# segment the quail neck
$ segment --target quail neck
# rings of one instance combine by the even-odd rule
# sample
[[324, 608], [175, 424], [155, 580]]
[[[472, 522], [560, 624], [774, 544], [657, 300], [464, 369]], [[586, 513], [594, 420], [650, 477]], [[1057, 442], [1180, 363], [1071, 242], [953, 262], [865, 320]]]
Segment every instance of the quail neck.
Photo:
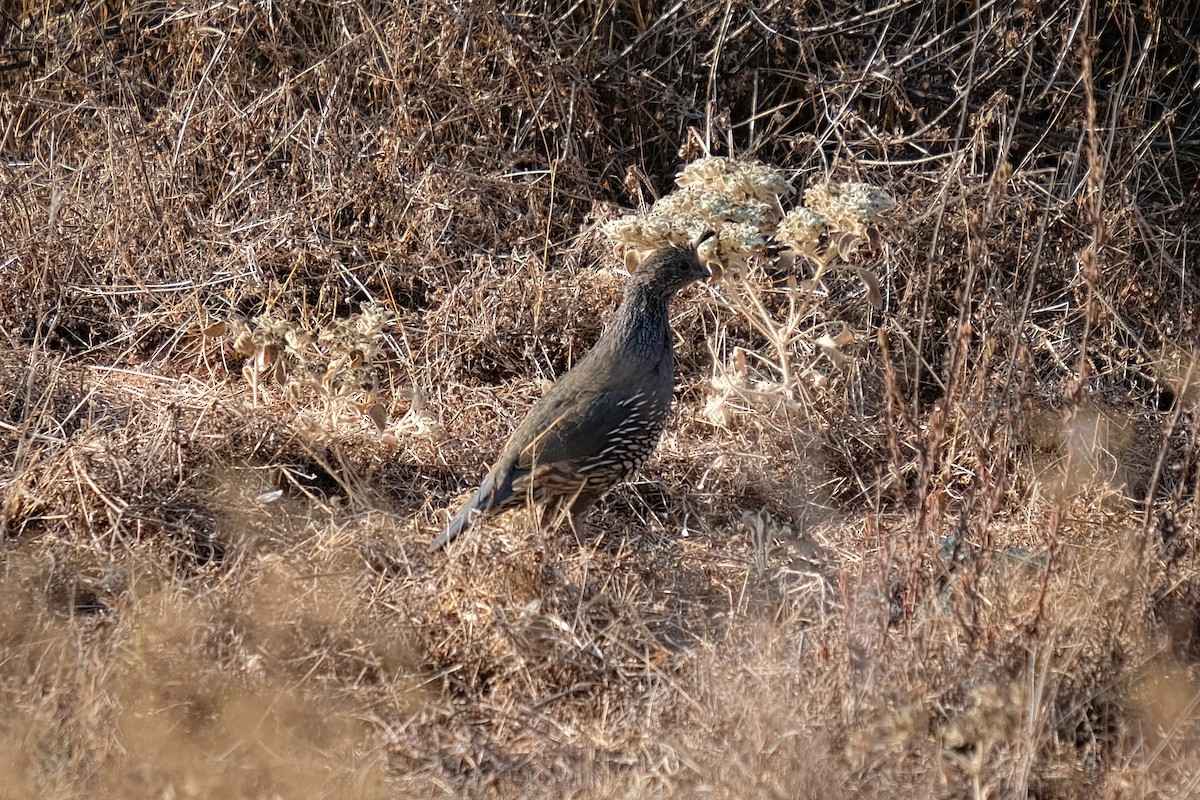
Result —
[[634, 284], [628, 288], [609, 328], [604, 335], [610, 345], [624, 354], [643, 360], [658, 362], [664, 358], [673, 362], [673, 344], [668, 322], [668, 308], [670, 297], [652, 287]]

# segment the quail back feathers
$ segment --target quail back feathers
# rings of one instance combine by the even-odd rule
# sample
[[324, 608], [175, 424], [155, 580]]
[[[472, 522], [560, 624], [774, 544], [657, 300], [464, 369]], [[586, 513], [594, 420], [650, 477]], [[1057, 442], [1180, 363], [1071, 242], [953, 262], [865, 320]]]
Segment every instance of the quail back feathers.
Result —
[[480, 486], [428, 548], [431, 552], [440, 549], [467, 529], [478, 517], [529, 504], [565, 502], [574, 520], [616, 485], [631, 476], [646, 462], [662, 433], [672, 400], [674, 385], [674, 351], [668, 316], [669, 302], [679, 289], [710, 274], [698, 257], [698, 247], [712, 234], [707, 234], [691, 246], [665, 246], [654, 252], [632, 274], [616, 314], [591, 350], [545, 393], [509, 438]]

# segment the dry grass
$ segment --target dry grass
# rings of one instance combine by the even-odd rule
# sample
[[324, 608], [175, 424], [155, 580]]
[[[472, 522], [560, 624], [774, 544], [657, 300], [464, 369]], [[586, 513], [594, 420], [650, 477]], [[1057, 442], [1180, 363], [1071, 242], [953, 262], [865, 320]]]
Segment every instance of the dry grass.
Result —
[[[755, 4], [325, 2], [227, 3], [16, 0], [0, 10], [0, 757], [0, 797], [892, 797], [1185, 798], [1200, 792], [1200, 570], [1197, 265], [1200, 254], [1200, 19], [1190, 3], [859, 3]], [[594, 340], [623, 282], [600, 226], [663, 195], [682, 165], [709, 152], [776, 165], [797, 189], [846, 180], [882, 187], [899, 207], [826, 273], [807, 257], [758, 262], [736, 282], [689, 293], [678, 302], [679, 412], [642, 479], [614, 493], [593, 518], [603, 535], [585, 548], [519, 514], [499, 519], [434, 557], [423, 546], [532, 400]], [[369, 305], [391, 316], [360, 325], [350, 319]]]

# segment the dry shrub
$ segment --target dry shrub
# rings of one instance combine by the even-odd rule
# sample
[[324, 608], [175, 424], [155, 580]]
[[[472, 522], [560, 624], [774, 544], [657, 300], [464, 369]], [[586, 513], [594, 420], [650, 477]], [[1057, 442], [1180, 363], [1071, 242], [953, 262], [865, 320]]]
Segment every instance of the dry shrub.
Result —
[[[1189, 3], [1031, 4], [795, 4], [401, 3], [373, 0], [223, 4], [22, 0], [0, 10], [0, 593], [0, 760], [6, 796], [692, 796], [1184, 797], [1194, 794], [1198, 641], [1196, 335], [1200, 127], [1196, 14]], [[674, 308], [680, 384], [677, 416], [648, 470], [599, 509], [586, 547], [521, 513], [488, 523], [445, 556], [422, 552], [443, 511], [475, 480], [530, 402], [593, 342], [623, 283], [602, 228], [667, 196], [681, 167], [707, 155], [762, 162], [807, 200], [855, 184], [879, 187], [897, 207], [848, 241], [797, 212], [784, 229], [796, 251], [778, 257], [765, 239], [739, 283], [687, 294]], [[391, 320], [340, 351], [328, 337], [374, 306]], [[282, 338], [219, 336], [239, 320], [274, 321]]]

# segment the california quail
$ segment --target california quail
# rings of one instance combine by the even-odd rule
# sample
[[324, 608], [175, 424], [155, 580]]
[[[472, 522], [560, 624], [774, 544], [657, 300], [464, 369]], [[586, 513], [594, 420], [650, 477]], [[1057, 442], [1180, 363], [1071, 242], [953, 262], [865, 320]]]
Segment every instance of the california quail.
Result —
[[533, 503], [565, 503], [569, 508], [573, 525], [590, 506], [645, 463], [660, 437], [671, 405], [674, 385], [674, 352], [668, 317], [669, 302], [679, 289], [710, 274], [698, 257], [698, 246], [713, 234], [707, 233], [691, 246], [664, 246], [652, 254], [633, 272], [615, 316], [591, 350], [545, 393], [513, 433], [481, 485], [428, 548], [432, 553], [460, 535], [478, 517]]

